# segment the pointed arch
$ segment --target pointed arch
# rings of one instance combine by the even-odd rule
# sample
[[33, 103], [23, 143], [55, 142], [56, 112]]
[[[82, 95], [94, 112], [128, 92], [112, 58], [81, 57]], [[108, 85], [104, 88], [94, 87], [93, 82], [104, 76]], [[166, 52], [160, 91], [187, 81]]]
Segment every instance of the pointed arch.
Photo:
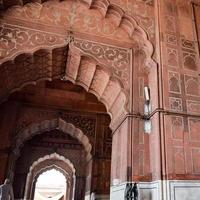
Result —
[[[27, 127], [17, 134], [13, 141], [12, 148], [12, 152], [10, 155], [8, 164], [7, 177], [8, 177], [13, 181], [14, 176], [14, 172], [16, 161], [19, 157], [21, 148], [22, 148], [26, 141], [37, 135], [42, 134], [45, 132], [57, 129], [65, 133], [78, 140], [83, 146], [86, 153], [86, 157], [85, 158], [87, 163], [91, 163], [92, 158], [91, 149], [92, 151], [92, 146], [87, 136], [78, 128], [73, 125], [73, 124], [65, 122], [63, 119], [59, 118], [56, 119], [48, 120], [41, 121], [40, 123], [34, 123]], [[53, 156], [57, 156], [54, 153]], [[62, 158], [60, 157], [60, 159], [64, 159]], [[45, 157], [48, 158], [48, 157], [49, 156]]]
[[2, 78], [0, 81], [0, 87], [2, 81], [2, 89], [0, 89], [0, 100], [4, 100], [6, 96], [14, 92], [19, 91], [28, 85], [34, 85], [41, 81], [46, 81], [44, 80], [52, 81], [56, 79], [60, 79], [64, 81], [69, 81], [74, 84], [82, 86], [86, 91], [95, 95], [105, 106], [112, 122], [110, 126], [113, 129], [114, 124], [127, 113], [128, 95], [128, 85], [124, 83], [116, 76], [111, 67], [106, 67], [93, 58], [85, 55], [76, 47], [72, 45], [59, 48], [47, 49], [41, 49], [36, 51], [32, 54], [22, 54], [16, 57], [13, 62], [8, 61], [2, 65], [0, 70]]
[[[76, 176], [75, 177], [76, 170], [73, 164], [70, 160], [65, 158], [64, 156], [60, 155], [57, 153], [52, 153], [54, 154], [47, 155], [38, 159], [39, 160], [34, 161], [30, 167], [29, 170], [26, 181], [25, 193], [24, 194], [24, 199], [30, 199], [35, 189], [35, 185], [38, 177], [43, 173], [51, 169], [55, 169], [61, 172], [66, 178], [66, 179], [68, 186], [66, 193], [67, 193], [67, 200], [73, 197], [74, 196]], [[59, 167], [59, 163], [54, 163], [56, 160], [59, 161], [63, 162], [65, 165], [65, 169], [63, 169], [60, 165]]]
[[34, 168], [42, 162], [43, 162], [47, 160], [54, 159], [63, 161], [66, 165], [67, 163], [67, 166], [69, 166], [73, 174], [77, 173], [76, 172], [76, 170], [73, 163], [68, 159], [61, 155], [57, 153], [51, 153], [53, 154], [46, 155], [33, 162], [29, 169], [29, 174], [32, 170], [33, 171]]
[[17, 135], [14, 141], [13, 146], [13, 152], [17, 155], [19, 156], [20, 150], [24, 143], [28, 140], [37, 135], [44, 133], [44, 132], [53, 130], [57, 129], [67, 134], [68, 134], [79, 141], [83, 146], [85, 150], [86, 154], [86, 160], [89, 161], [92, 157], [91, 153], [92, 147], [92, 146], [87, 136], [78, 128], [73, 125], [73, 124], [65, 122], [63, 119], [59, 118], [58, 119], [46, 120], [39, 123], [36, 123], [32, 124], [24, 129], [20, 132]]

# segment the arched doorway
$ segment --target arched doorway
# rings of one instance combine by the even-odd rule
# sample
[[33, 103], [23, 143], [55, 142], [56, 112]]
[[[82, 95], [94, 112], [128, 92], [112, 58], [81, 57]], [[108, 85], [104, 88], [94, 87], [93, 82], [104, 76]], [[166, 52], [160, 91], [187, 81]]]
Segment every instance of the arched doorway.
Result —
[[66, 193], [67, 187], [66, 180], [65, 176], [55, 167], [53, 165], [51, 169], [44, 169], [47, 171], [42, 172], [37, 178], [34, 194], [34, 200], [42, 200], [46, 199], [57, 200], [64, 200], [66, 199], [67, 191]]
[[[86, 190], [90, 193], [91, 188], [92, 166], [93, 158], [92, 160], [91, 150], [92, 146], [89, 141], [88, 137], [84, 135], [82, 131], [71, 124], [66, 123], [63, 119], [44, 121], [38, 124], [33, 124], [28, 127], [29, 130], [25, 129], [16, 138], [16, 142], [14, 152], [21, 152], [17, 155], [12, 153], [11, 157], [10, 170], [10, 178], [14, 174], [14, 193], [17, 198], [21, 198], [25, 195], [26, 199], [33, 199], [34, 190], [37, 178], [41, 171], [45, 170], [50, 167], [55, 165], [64, 170], [67, 181], [68, 188], [66, 200], [74, 198], [77, 199], [83, 199], [85, 195]], [[55, 152], [59, 152], [64, 156], [60, 156], [56, 153], [46, 156], [45, 153], [51, 152]], [[75, 165], [71, 164], [68, 160], [69, 158]], [[75, 170], [77, 172], [76, 181], [75, 180]], [[37, 157], [42, 155], [45, 157], [39, 158]], [[34, 162], [36, 157], [38, 160]], [[23, 163], [27, 162], [23, 167]], [[34, 163], [30, 166], [33, 161]], [[34, 132], [30, 130], [35, 130]], [[28, 173], [29, 166], [30, 168]]]
[[[60, 155], [56, 153], [54, 153], [40, 158], [36, 161], [30, 166], [29, 171], [27, 175], [26, 182], [24, 197], [24, 199], [33, 199], [35, 198], [34, 194], [37, 186], [37, 183], [39, 176], [45, 172], [52, 170], [52, 169], [60, 172], [63, 176], [65, 181], [63, 183], [63, 178], [59, 176], [61, 178], [59, 180], [61, 181], [60, 186], [57, 182], [57, 178], [55, 176], [57, 173], [53, 173], [53, 177], [47, 177], [47, 179], [43, 178], [42, 183], [43, 186], [48, 187], [48, 183], [52, 181], [51, 187], [51, 188], [57, 190], [57, 192], [60, 191], [59, 194], [59, 198], [62, 198], [61, 197], [65, 200], [75, 199], [74, 198], [75, 194], [76, 174], [76, 170], [74, 166], [71, 162], [71, 161]], [[49, 193], [50, 195], [50, 188], [48, 189]], [[53, 185], [55, 187], [53, 188], [52, 187]], [[55, 192], [55, 196], [57, 196], [56, 194]], [[40, 186], [39, 187], [41, 190]]]

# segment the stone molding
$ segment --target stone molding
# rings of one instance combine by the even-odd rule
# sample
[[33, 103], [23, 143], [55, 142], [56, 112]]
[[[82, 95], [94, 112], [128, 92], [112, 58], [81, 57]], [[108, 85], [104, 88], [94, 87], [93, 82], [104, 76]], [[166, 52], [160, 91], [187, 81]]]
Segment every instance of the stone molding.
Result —
[[71, 169], [74, 174], [76, 173], [76, 170], [72, 162], [68, 159], [67, 159], [63, 156], [57, 153], [52, 153], [54, 154], [47, 155], [43, 157], [38, 159], [37, 161], [33, 162], [29, 169], [29, 173], [31, 173], [32, 170], [40, 163], [46, 160], [53, 159], [57, 159], [62, 161], [66, 163]]
[[[115, 33], [121, 29], [126, 32], [127, 38], [130, 38], [130, 41], [137, 41], [146, 54], [146, 65], [147, 67], [151, 66], [155, 66], [155, 64], [151, 57], [153, 53], [153, 46], [149, 40], [145, 31], [141, 28], [133, 17], [128, 15], [119, 7], [110, 3], [109, 1], [102, 1], [101, 3], [98, 1], [90, 1], [89, 8], [94, 9], [98, 9], [101, 14], [104, 17], [103, 20], [107, 19], [113, 22], [105, 22], [110, 24], [105, 26], [107, 27], [112, 26], [114, 20], [116, 27], [111, 32]], [[17, 19], [18, 21], [22, 20], [23, 21], [36, 19], [38, 24], [42, 18], [42, 16], [40, 20], [41, 13], [44, 10], [40, 8], [42, 8], [49, 4], [50, 8], [53, 4], [52, 2], [47, 2], [43, 4], [33, 3], [27, 4], [23, 7], [14, 7], [10, 9], [6, 12], [2, 14], [5, 20], [0, 23], [7, 23], [7, 21], [13, 21], [9, 19]], [[60, 23], [65, 23], [60, 21], [58, 22], [56, 18], [52, 17], [48, 19], [54, 20], [53, 27], [58, 26]], [[69, 25], [75, 23], [82, 19], [77, 17], [77, 20], [70, 18]], [[75, 8], [78, 4], [81, 7], [85, 7], [82, 3], [74, 3]], [[125, 38], [125, 33], [119, 34], [122, 40]], [[115, 36], [109, 33], [109, 37], [115, 39]], [[85, 26], [91, 26], [88, 24], [84, 24], [84, 22], [79, 24], [79, 26], [83, 24]], [[62, 3], [54, 2], [57, 7]], [[47, 18], [45, 17], [45, 25], [49, 23], [46, 20]], [[73, 13], [75, 18], [78, 13]], [[91, 27], [92, 32], [94, 32], [94, 27]], [[25, 27], [25, 23], [21, 26]], [[66, 38], [66, 31], [64, 34]], [[35, 30], [39, 32], [41, 30]], [[64, 12], [65, 14], [69, 12]], [[65, 15], [61, 17], [66, 17]], [[62, 28], [63, 26], [65, 24], [62, 24]], [[99, 32], [101, 36], [101, 34], [103, 33]], [[41, 39], [38, 40], [41, 42]], [[22, 15], [21, 17], [20, 19], [20, 15]], [[23, 14], [25, 11], [24, 16]], [[26, 23], [29, 24], [31, 23]], [[39, 26], [34, 26], [37, 27]], [[51, 22], [50, 23], [51, 26]]]

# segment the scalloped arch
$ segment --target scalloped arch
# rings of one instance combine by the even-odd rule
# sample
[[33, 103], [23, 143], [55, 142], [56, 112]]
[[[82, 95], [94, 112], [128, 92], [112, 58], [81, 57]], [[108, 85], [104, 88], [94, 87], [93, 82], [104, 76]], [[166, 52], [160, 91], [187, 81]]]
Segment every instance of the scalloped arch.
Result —
[[[152, 58], [153, 52], [154, 51], [152, 43], [148, 40], [148, 38], [147, 34], [142, 27], [140, 27], [136, 20], [131, 16], [126, 14], [126, 12], [120, 7], [114, 4], [110, 3], [110, 1], [106, 0], [79, 0], [80, 4], [86, 4], [89, 10], [90, 9], [94, 9], [99, 11], [103, 17], [102, 20], [107, 20], [111, 19], [111, 23], [109, 24], [115, 24], [114, 32], [119, 31], [117, 30], [121, 29], [126, 32], [127, 36], [133, 41], [137, 41], [140, 45], [143, 50], [145, 51], [147, 59], [146, 60], [146, 64], [148, 67], [154, 65], [155, 65], [155, 63]], [[37, 13], [39, 17], [43, 9], [41, 9], [44, 5], [49, 4], [49, 5], [53, 4], [57, 5], [58, 4], [63, 4], [67, 1], [71, 2], [75, 3], [74, 2], [70, 0], [60, 1], [58, 0], [53, 2], [51, 1], [39, 1], [41, 0], [35, 1], [38, 3], [31, 3], [31, 4], [26, 1], [25, 2], [16, 0], [17, 1], [13, 1], [14, 6], [16, 4], [20, 5], [20, 4], [16, 2], [22, 2], [21, 6], [24, 5], [23, 7], [14, 7], [5, 12], [4, 12], [3, 16], [5, 23], [7, 18], [10, 19], [10, 15], [14, 15], [12, 16], [17, 17], [19, 18], [20, 13], [24, 11], [22, 10], [33, 9], [30, 7], [36, 5], [33, 8], [34, 11], [33, 16], [37, 15]], [[126, 37], [123, 32], [123, 34], [121, 38], [122, 40]], [[39, 18], [35, 18], [37, 19], [37, 23], [41, 21], [40, 17]], [[70, 20], [70, 23], [75, 23], [79, 20], [75, 20], [72, 22]], [[58, 22], [57, 20], [55, 25], [59, 26], [59, 20]], [[21, 19], [25, 20], [24, 18], [28, 16], [24, 15]], [[111, 36], [114, 40], [116, 36], [115, 36], [111, 34]], [[103, 27], [100, 32], [101, 33], [103, 29]], [[94, 28], [93, 26], [93, 30], [94, 32]], [[24, 52], [27, 51], [26, 49]], [[66, 11], [65, 14], [66, 16]]]
[[39, 164], [42, 162], [47, 161], [45, 160], [55, 159], [60, 160], [66, 163], [71, 169], [74, 174], [75, 174], [76, 170], [72, 162], [68, 159], [61, 155], [57, 153], [54, 153], [50, 154], [40, 158], [32, 163], [32, 164], [29, 169], [29, 173]]
[[[120, 122], [128, 112], [128, 103], [129, 99], [128, 94], [130, 86], [130, 80], [129, 76], [125, 81], [122, 79], [123, 75], [116, 78], [115, 73], [111, 74], [105, 69], [101, 63], [97, 66], [97, 64], [88, 61], [88, 67], [86, 64], [79, 51], [79, 55], [75, 53], [67, 61], [67, 66], [64, 66], [66, 59], [64, 59], [68, 50], [68, 45], [72, 39], [69, 33], [67, 41], [66, 38], [66, 29], [63, 38], [54, 43], [55, 38], [51, 35], [46, 38], [50, 43], [47, 45], [42, 43], [44, 36], [41, 39], [36, 33], [32, 34], [36, 36], [32, 38], [36, 42], [36, 46], [32, 47], [24, 45], [21, 47], [17, 46], [17, 41], [21, 41], [23, 36], [18, 27], [15, 31], [10, 28], [9, 36], [15, 36], [16, 44], [12, 44], [12, 39], [7, 43], [11, 42], [8, 49], [13, 45], [21, 48], [16, 50], [20, 52], [15, 52], [16, 58], [14, 55], [9, 58], [11, 61], [3, 62], [0, 68], [0, 73], [9, 74], [7, 78], [0, 79], [0, 85], [7, 86], [0, 89], [0, 95], [2, 102], [12, 92], [20, 90], [28, 84], [35, 84], [39, 81], [49, 80], [50, 81], [57, 78], [61, 78], [64, 80], [68, 80], [83, 87], [89, 92], [93, 93], [106, 107], [108, 113], [111, 117], [111, 124], [110, 126], [113, 130]], [[100, 24], [105, 24], [105, 27], [93, 27], [95, 23], [90, 26], [92, 26], [91, 31], [98, 30], [97, 36], [103, 36], [107, 34], [111, 39], [115, 39], [117, 31], [124, 34], [119, 34], [122, 40], [127, 37], [131, 42], [135, 42], [142, 48], [146, 55], [145, 65], [148, 69], [151, 66], [155, 66], [156, 64], [152, 58], [153, 50], [153, 45], [148, 39], [147, 33], [141, 28], [133, 17], [128, 15], [119, 7], [110, 3], [108, 0], [83, 0], [78, 3], [70, 0], [65, 1], [45, 1], [44, 5], [42, 0], [37, 3], [27, 4], [23, 7], [17, 6], [10, 9], [3, 14], [4, 19], [3, 20], [6, 24], [6, 20], [13, 17], [20, 17], [27, 23], [36, 20], [37, 24], [42, 24], [42, 20], [45, 19], [45, 25], [46, 23], [47, 17], [45, 17], [45, 10], [51, 16], [51, 9], [48, 11], [48, 5], [54, 9], [55, 6], [67, 5], [66, 2], [74, 6], [74, 15], [82, 14], [82, 8], [87, 9], [92, 9], [87, 12], [91, 14], [90, 19], [96, 19], [93, 15], [94, 8], [99, 11], [97, 15], [99, 16]], [[75, 26], [75, 32], [79, 30], [76, 28], [82, 25], [82, 15], [69, 20], [73, 20], [71, 21], [63, 22], [56, 19], [52, 22], [53, 28], [58, 27], [59, 24], [65, 27], [66, 24], [70, 24], [69, 31], [70, 31], [71, 23]], [[59, 51], [63, 48], [63, 54], [59, 54], [64, 60], [59, 60], [53, 53]], [[107, 30], [107, 26], [112, 26], [114, 27], [110, 34], [110, 31], [104, 33], [103, 30]], [[24, 56], [20, 62], [17, 57], [26, 52], [30, 54]], [[63, 17], [66, 17], [68, 12], [64, 12]], [[48, 17], [50, 21], [55, 19], [53, 17]], [[30, 75], [29, 78], [23, 74]], [[29, 16], [29, 21], [27, 20], [27, 16]], [[23, 37], [29, 37], [28, 35]], [[109, 68], [109, 65], [105, 67]], [[91, 21], [86, 23], [91, 23]]]
[[[40, 174], [41, 174], [51, 169], [56, 169], [58, 170], [65, 176], [68, 183], [69, 184], [73, 184], [73, 187], [75, 186], [75, 178], [76, 180], [75, 174], [76, 170], [72, 162], [68, 159], [67, 159], [63, 156], [56, 153], [52, 153], [54, 154], [47, 155], [38, 159], [38, 160], [33, 162], [29, 169], [29, 172], [27, 176], [26, 183], [25, 191], [24, 196], [25, 199], [29, 198], [32, 185], [32, 182], [38, 178]], [[34, 172], [35, 168], [36, 168], [42, 164], [42, 163], [50, 161], [51, 160], [58, 160], [63, 162], [68, 166], [71, 171], [67, 171], [64, 169], [63, 169], [56, 164], [48, 164], [44, 166], [46, 167], [39, 167], [36, 172]], [[70, 192], [73, 193], [73, 188], [72, 188], [71, 188]], [[69, 173], [73, 172], [72, 173], [72, 175], [70, 178]], [[70, 194], [72, 195], [74, 194]]]
[[[56, 79], [60, 79], [64, 81], [68, 80], [74, 84], [82, 86], [86, 91], [95, 95], [105, 106], [109, 115], [110, 115], [112, 122], [110, 126], [113, 128], [113, 125], [117, 119], [123, 116], [128, 112], [126, 107], [128, 98], [127, 89], [127, 85], [123, 84], [121, 80], [111, 71], [111, 68], [105, 66], [98, 63], [98, 61], [83, 54], [80, 50], [75, 47], [70, 45], [70, 47], [64, 46], [61, 48], [51, 49], [42, 49], [38, 50], [32, 54], [26, 54], [20, 55], [15, 58], [14, 62], [7, 62], [1, 66], [2, 73], [0, 74], [4, 77], [0, 80], [0, 86], [2, 80], [2, 85], [7, 85], [0, 92], [0, 97], [4, 97], [14, 92], [19, 91], [23, 88], [28, 85], [34, 85], [41, 81], [51, 81]], [[65, 58], [67, 55], [67, 59]]]
[[19, 155], [20, 149], [24, 143], [26, 141], [34, 136], [42, 133], [48, 131], [57, 129], [64, 132], [64, 133], [68, 134], [74, 138], [75, 138], [83, 145], [85, 150], [87, 154], [86, 156], [86, 160], [89, 161], [92, 157], [91, 152], [92, 146], [88, 138], [80, 129], [75, 127], [73, 124], [67, 123], [63, 120], [60, 118], [58, 119], [47, 120], [40, 122], [42, 123], [35, 123], [26, 128], [16, 136], [15, 141], [13, 145], [13, 148], [16, 155]]

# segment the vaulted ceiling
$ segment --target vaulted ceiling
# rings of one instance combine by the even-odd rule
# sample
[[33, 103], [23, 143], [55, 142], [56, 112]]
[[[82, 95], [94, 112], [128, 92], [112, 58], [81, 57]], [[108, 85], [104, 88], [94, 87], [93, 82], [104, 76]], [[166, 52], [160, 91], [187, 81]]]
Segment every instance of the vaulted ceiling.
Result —
[[86, 91], [83, 87], [75, 85], [72, 83], [68, 81], [55, 80], [51, 82], [49, 81], [43, 81], [35, 85], [29, 85], [24, 88], [20, 91], [14, 93], [9, 97], [9, 101], [14, 101], [36, 106], [51, 107], [58, 109], [70, 110], [74, 111], [85, 112], [106, 113], [106, 109], [104, 105], [92, 94], [87, 92]]

